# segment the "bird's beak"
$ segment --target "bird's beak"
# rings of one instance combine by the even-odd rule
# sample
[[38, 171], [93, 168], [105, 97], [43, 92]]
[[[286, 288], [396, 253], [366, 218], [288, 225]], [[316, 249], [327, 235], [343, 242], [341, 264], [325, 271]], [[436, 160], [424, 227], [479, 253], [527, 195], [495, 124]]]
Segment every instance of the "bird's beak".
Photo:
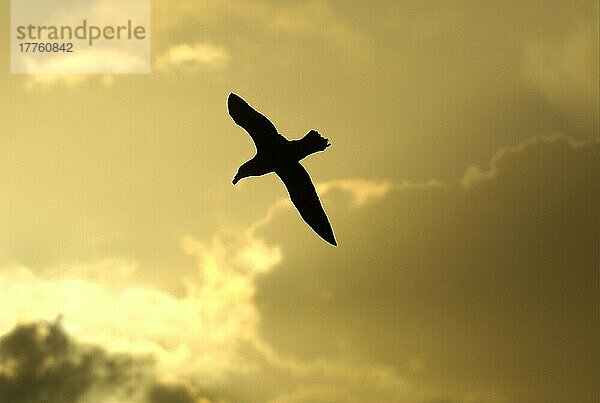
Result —
[[235, 185], [237, 185], [235, 184], [239, 181], [239, 177], [236, 175], [233, 179], [232, 184]]

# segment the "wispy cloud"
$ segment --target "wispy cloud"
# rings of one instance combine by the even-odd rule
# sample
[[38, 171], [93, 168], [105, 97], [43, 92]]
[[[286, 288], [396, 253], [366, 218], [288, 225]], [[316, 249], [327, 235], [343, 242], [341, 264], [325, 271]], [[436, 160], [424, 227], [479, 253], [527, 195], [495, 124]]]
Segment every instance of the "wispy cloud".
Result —
[[552, 135], [531, 137], [514, 146], [501, 148], [491, 157], [488, 169], [484, 169], [477, 165], [471, 165], [466, 169], [461, 181], [464, 188], [469, 188], [483, 181], [492, 179], [497, 176], [499, 171], [498, 166], [504, 160], [512, 156], [521, 154], [529, 148], [544, 146], [560, 145], [571, 148], [579, 148], [590, 144], [589, 142], [581, 141], [577, 141], [560, 134], [554, 134]]
[[169, 30], [184, 17], [197, 19], [204, 22], [222, 24], [224, 20], [239, 20], [251, 23], [258, 28], [262, 27], [268, 31], [304, 37], [319, 37], [339, 45], [350, 45], [358, 43], [361, 37], [355, 29], [338, 15], [328, 2], [317, 0], [288, 4], [274, 4], [269, 2], [252, 0], [235, 0], [226, 2], [215, 0], [202, 1], [184, 0], [175, 4], [162, 0], [155, 3], [155, 9], [158, 14], [170, 16], [172, 18], [162, 18], [156, 21], [159, 30]]
[[224, 47], [207, 42], [201, 43], [189, 44], [185, 43], [174, 46], [168, 49], [165, 53], [158, 57], [156, 63], [156, 67], [160, 70], [166, 70], [174, 68], [194, 69], [202, 66], [206, 66], [212, 68], [222, 68], [228, 64], [230, 57], [229, 51]]
[[[100, 78], [100, 83], [104, 85], [112, 85], [114, 78], [114, 74], [126, 73], [139, 66], [143, 66], [146, 62], [135, 55], [123, 50], [115, 49], [94, 49], [92, 50], [82, 50], [75, 53], [70, 57], [56, 56], [45, 59], [41, 65], [34, 60], [28, 61], [28, 71], [38, 71], [61, 72], [59, 73], [33, 73], [27, 74], [25, 82], [28, 89], [43, 88], [48, 88], [58, 84], [62, 84], [68, 87], [73, 87], [88, 80]], [[83, 74], [78, 72], [85, 71], [95, 72], [95, 70], [103, 72], [99, 74]]]
[[578, 122], [598, 124], [599, 115], [598, 73], [599, 69], [598, 60], [598, 21], [594, 26], [584, 24], [571, 31], [564, 37], [554, 41], [543, 41], [529, 44], [526, 49], [521, 68], [523, 79], [535, 88], [546, 98], [549, 103]]
[[416, 182], [406, 181], [399, 183], [395, 183], [388, 181], [380, 181], [361, 179], [344, 179], [321, 183], [317, 185], [318, 190], [323, 194], [338, 190], [345, 192], [351, 195], [353, 199], [353, 204], [357, 207], [361, 207], [384, 197], [391, 191], [423, 190], [429, 188], [444, 188], [447, 186], [443, 183], [435, 180], [431, 180], [424, 182]]

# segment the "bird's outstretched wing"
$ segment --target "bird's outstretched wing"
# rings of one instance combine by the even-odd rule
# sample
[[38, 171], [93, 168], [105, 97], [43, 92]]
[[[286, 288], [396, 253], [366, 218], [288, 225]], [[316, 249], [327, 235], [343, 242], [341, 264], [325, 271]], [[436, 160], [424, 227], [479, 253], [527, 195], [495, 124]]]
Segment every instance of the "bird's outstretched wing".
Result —
[[276, 170], [277, 175], [281, 178], [287, 189], [293, 203], [306, 223], [322, 238], [326, 241], [335, 246], [337, 245], [333, 231], [326, 214], [322, 206], [315, 188], [308, 173], [302, 165], [298, 162], [294, 162]]
[[267, 148], [277, 142], [285, 140], [277, 131], [276, 127], [263, 115], [254, 109], [244, 100], [236, 94], [231, 93], [228, 98], [228, 108], [229, 114], [236, 124], [245, 129], [254, 141], [257, 150]]

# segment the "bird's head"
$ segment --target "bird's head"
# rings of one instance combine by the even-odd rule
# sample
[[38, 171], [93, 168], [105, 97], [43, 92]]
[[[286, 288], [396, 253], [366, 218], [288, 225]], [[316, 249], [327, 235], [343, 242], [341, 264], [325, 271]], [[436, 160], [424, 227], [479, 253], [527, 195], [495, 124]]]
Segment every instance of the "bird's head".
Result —
[[254, 158], [248, 161], [247, 161], [240, 166], [232, 182], [234, 186], [240, 180], [248, 177], [257, 176], [264, 174], [264, 170], [260, 169], [261, 162], [256, 158]]
[[235, 185], [242, 179], [246, 178], [247, 177], [251, 175], [246, 171], [248, 170], [246, 166], [245, 165], [241, 165], [234, 177], [232, 181], [232, 184]]

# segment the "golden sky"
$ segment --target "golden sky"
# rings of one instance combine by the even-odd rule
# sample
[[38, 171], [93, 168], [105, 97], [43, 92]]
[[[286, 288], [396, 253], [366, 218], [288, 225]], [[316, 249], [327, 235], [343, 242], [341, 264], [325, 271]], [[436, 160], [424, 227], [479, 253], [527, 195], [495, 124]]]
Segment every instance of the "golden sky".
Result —
[[[168, 403], [231, 402], [584, 403], [597, 401], [600, 370], [599, 288], [600, 170], [598, 74], [598, 1], [514, 1], [152, 0], [152, 75], [11, 76], [9, 40], [0, 41], [0, 229], [0, 402]], [[319, 189], [340, 246], [334, 248], [319, 239], [290, 207], [282, 183], [273, 175], [230, 184], [237, 167], [254, 152], [250, 137], [227, 116], [226, 97], [234, 91], [267, 115], [289, 139], [317, 128], [334, 146], [304, 161]], [[7, 0], [0, 5], [0, 37], [9, 36], [10, 5]]]

